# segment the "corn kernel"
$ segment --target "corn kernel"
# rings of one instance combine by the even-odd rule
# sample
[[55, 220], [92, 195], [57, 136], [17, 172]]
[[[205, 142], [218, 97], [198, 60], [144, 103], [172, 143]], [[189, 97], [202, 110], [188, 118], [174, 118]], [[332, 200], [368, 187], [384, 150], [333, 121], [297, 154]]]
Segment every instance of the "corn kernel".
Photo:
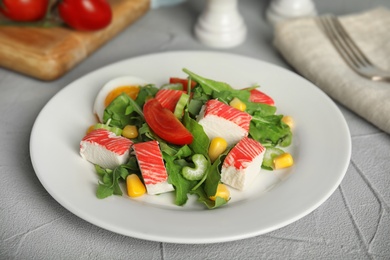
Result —
[[138, 135], [138, 130], [136, 126], [132, 125], [126, 125], [122, 131], [122, 136], [123, 136], [130, 139], [136, 138]]
[[283, 116], [282, 121], [283, 122], [289, 126], [291, 130], [294, 126], [294, 121], [292, 117], [290, 116]]
[[208, 154], [210, 158], [210, 159], [213, 163], [218, 157], [220, 155], [226, 150], [227, 146], [227, 142], [224, 138], [220, 137], [216, 137], [212, 139], [212, 140], [209, 147]]
[[87, 129], [86, 134], [87, 134], [93, 131], [94, 129], [95, 131], [95, 125], [92, 125]]
[[209, 199], [215, 201], [217, 197], [220, 197], [226, 200], [229, 200], [230, 198], [230, 192], [226, 185], [219, 183], [217, 187], [216, 195], [208, 197], [211, 198]]
[[294, 162], [293, 163], [293, 158], [290, 153], [284, 153], [280, 155], [276, 157], [275, 156], [274, 163], [274, 169], [279, 169], [286, 168], [292, 166]]
[[236, 98], [234, 98], [230, 101], [229, 105], [241, 111], [245, 111], [246, 109], [246, 104], [244, 103], [239, 99], [235, 97]]
[[126, 181], [127, 190], [128, 196], [133, 197], [137, 197], [141, 196], [146, 193], [146, 188], [145, 186], [136, 174], [131, 174], [127, 176]]

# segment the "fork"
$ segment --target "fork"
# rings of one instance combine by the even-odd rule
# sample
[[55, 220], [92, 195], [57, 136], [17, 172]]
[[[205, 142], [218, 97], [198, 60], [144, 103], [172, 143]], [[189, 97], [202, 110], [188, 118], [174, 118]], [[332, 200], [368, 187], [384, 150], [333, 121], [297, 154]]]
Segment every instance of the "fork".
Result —
[[335, 16], [331, 15], [325, 15], [318, 18], [318, 20], [324, 31], [336, 49], [348, 65], [356, 72], [362, 76], [369, 78], [375, 81], [390, 81], [390, 71], [386, 71], [379, 68], [372, 63], [364, 54], [360, 49], [354, 42], [342, 25], [339, 20]]

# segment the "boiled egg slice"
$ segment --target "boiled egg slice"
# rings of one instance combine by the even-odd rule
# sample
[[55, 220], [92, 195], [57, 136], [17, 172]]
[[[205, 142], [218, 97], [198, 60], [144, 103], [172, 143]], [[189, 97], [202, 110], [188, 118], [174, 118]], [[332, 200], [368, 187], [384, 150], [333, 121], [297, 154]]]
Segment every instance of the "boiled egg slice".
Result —
[[103, 122], [103, 117], [105, 108], [118, 96], [125, 92], [128, 95], [133, 99], [135, 99], [139, 93], [140, 87], [145, 85], [149, 83], [147, 81], [137, 77], [131, 76], [124, 76], [115, 78], [107, 82], [101, 89], [98, 93], [94, 102], [93, 111], [96, 116], [101, 123]]

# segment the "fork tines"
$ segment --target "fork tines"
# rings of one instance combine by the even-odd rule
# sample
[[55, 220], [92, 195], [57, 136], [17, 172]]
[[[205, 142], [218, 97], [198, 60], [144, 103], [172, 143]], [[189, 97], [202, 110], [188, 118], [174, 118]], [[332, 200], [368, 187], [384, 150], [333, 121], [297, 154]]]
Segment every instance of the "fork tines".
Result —
[[390, 80], [390, 72], [375, 67], [369, 59], [365, 55], [355, 43], [350, 36], [336, 16], [332, 15], [326, 15], [318, 17], [319, 23], [330, 40], [338, 52], [351, 68], [361, 75], [372, 79], [373, 80]]

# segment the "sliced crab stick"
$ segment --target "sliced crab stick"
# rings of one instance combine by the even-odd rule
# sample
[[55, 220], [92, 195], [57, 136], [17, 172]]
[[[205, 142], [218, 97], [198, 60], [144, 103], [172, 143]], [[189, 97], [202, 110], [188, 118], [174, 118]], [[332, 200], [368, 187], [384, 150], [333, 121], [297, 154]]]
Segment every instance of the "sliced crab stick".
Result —
[[173, 112], [174, 112], [176, 105], [182, 94], [187, 92], [180, 90], [164, 89], [160, 89], [157, 93], [155, 97], [160, 103], [162, 106], [168, 109]]
[[118, 136], [111, 132], [105, 129], [97, 129], [90, 132], [81, 140], [80, 145], [80, 155], [85, 159], [104, 168], [112, 169], [122, 164], [126, 163], [129, 157], [130, 149], [132, 145], [132, 141], [124, 137]]
[[235, 146], [234, 146], [226, 157], [222, 166], [221, 173], [221, 181], [226, 184], [236, 189], [240, 190], [244, 190], [253, 180], [260, 172], [263, 159], [265, 151], [265, 148], [257, 141], [247, 137], [245, 137]]
[[275, 103], [273, 99], [269, 96], [263, 92], [260, 91], [256, 89], [252, 89], [250, 92], [250, 96], [249, 100], [252, 102], [261, 103], [267, 104], [273, 106]]
[[133, 147], [142, 175], [148, 194], [153, 195], [173, 191], [174, 187], [167, 182], [168, 176], [163, 160], [162, 154], [157, 141], [150, 141], [134, 144]]
[[249, 128], [250, 122], [252, 118], [248, 113], [241, 111], [226, 104], [217, 100], [209, 100], [202, 108], [202, 109], [197, 120], [200, 125], [202, 125], [205, 132], [211, 141], [214, 137], [221, 137], [225, 139], [229, 147], [235, 144], [248, 135]]

